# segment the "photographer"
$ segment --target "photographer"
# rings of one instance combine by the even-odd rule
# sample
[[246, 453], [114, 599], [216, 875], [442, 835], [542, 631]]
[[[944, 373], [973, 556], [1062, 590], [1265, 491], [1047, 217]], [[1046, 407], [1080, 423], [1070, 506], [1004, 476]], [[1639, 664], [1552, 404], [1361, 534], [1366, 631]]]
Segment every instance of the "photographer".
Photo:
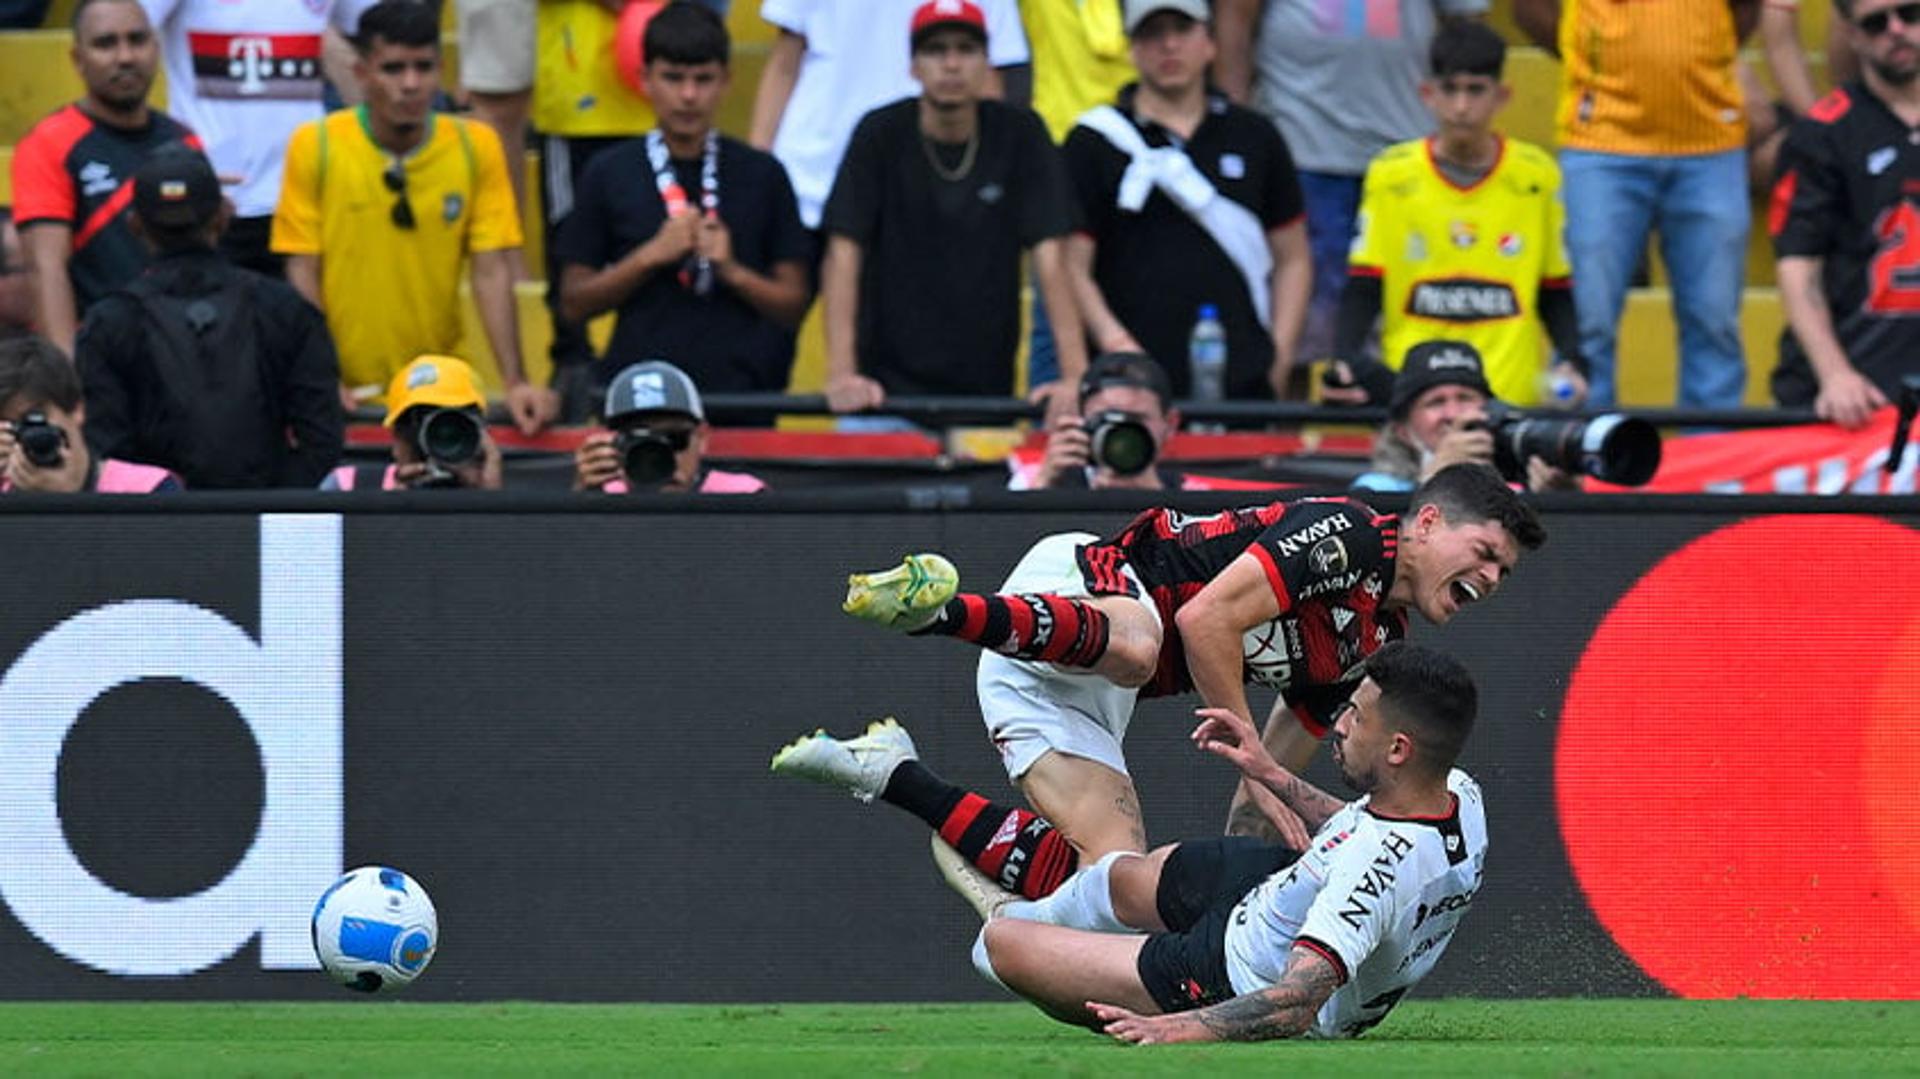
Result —
[[392, 465], [345, 465], [333, 470], [321, 484], [322, 491], [425, 489], [431, 488], [497, 490], [503, 486], [502, 456], [485, 423], [486, 398], [471, 367], [460, 359], [427, 354], [414, 360], [394, 377], [386, 395], [387, 413], [383, 423], [392, 431]]
[[164, 469], [115, 460], [94, 458], [82, 436], [85, 413], [80, 380], [71, 363], [49, 341], [34, 335], [0, 341], [0, 492], [27, 491], [53, 493], [97, 492], [108, 493], [152, 493], [182, 490], [179, 478]]
[[[1389, 405], [1390, 418], [1376, 438], [1370, 470], [1353, 480], [1354, 489], [1408, 492], [1441, 469], [1457, 463], [1495, 464], [1496, 440], [1489, 423], [1489, 408], [1496, 405], [1484, 374], [1480, 353], [1471, 345], [1461, 341], [1426, 341], [1411, 348], [1393, 385]], [[1524, 476], [1507, 475], [1512, 482], [1523, 480], [1531, 491], [1578, 491], [1579, 483], [1572, 475], [1531, 455], [1524, 463]]]
[[1079, 414], [1056, 417], [1050, 425], [1044, 456], [1037, 461], [1010, 456], [1011, 490], [1060, 489], [1173, 489], [1187, 486], [1183, 475], [1155, 464], [1181, 420], [1178, 411], [1170, 407], [1171, 390], [1168, 376], [1161, 366], [1143, 353], [1115, 352], [1102, 355], [1091, 363], [1079, 386]]
[[608, 387], [604, 413], [607, 430], [589, 435], [575, 452], [575, 489], [617, 494], [641, 492], [754, 493], [767, 486], [756, 476], [702, 467], [709, 431], [699, 393], [691, 378], [676, 365], [656, 360], [630, 365], [614, 376]]

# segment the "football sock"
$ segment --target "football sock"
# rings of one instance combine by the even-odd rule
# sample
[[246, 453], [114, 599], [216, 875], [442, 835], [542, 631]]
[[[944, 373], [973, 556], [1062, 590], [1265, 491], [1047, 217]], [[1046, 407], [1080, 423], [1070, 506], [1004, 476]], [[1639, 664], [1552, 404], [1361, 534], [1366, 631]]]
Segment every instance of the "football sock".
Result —
[[1090, 602], [1050, 594], [988, 595], [962, 593], [949, 600], [937, 618], [919, 633], [954, 636], [1015, 658], [1055, 663], [1072, 667], [1091, 668], [1107, 650], [1110, 629], [1108, 616]]
[[1117, 917], [1112, 903], [1110, 874], [1112, 865], [1121, 857], [1139, 857], [1131, 852], [1111, 852], [1089, 867], [1075, 873], [1050, 895], [1038, 900], [1010, 903], [1001, 909], [1001, 916], [1099, 932], [1116, 933], [1137, 932]]
[[1004, 888], [1030, 899], [1049, 895], [1078, 865], [1078, 852], [1049, 822], [1026, 809], [994, 803], [943, 780], [917, 760], [902, 761], [890, 778], [880, 798], [915, 814], [941, 834], [941, 838]]

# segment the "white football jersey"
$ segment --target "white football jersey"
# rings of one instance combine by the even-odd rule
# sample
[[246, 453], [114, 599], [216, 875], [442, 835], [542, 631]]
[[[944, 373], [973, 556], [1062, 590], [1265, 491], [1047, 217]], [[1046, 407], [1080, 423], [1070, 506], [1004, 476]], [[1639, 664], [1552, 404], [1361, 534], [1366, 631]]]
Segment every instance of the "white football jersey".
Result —
[[330, 22], [349, 34], [373, 0], [139, 0], [160, 36], [168, 90], [167, 111], [200, 136], [217, 173], [236, 182], [228, 192], [240, 217], [271, 216], [278, 202], [286, 146], [296, 126], [322, 117], [321, 35]]
[[1455, 769], [1447, 779], [1456, 807], [1449, 817], [1408, 819], [1372, 814], [1366, 797], [1351, 803], [1324, 823], [1301, 859], [1251, 890], [1234, 909], [1225, 933], [1226, 964], [1234, 992], [1240, 995], [1269, 987], [1278, 981], [1296, 943], [1323, 954], [1342, 974], [1342, 984], [1320, 1010], [1308, 1037], [1352, 1037], [1375, 1025], [1436, 964], [1480, 886], [1487, 847], [1481, 789], [1465, 772]]

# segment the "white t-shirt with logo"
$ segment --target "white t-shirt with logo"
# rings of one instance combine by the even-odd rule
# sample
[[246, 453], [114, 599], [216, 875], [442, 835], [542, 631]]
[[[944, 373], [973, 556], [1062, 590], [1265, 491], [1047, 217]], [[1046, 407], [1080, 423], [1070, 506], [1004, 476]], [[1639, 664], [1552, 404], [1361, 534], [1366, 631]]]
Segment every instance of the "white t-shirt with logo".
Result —
[[[790, 175], [803, 223], [810, 229], [820, 228], [822, 210], [855, 125], [870, 110], [922, 91], [911, 75], [910, 31], [913, 13], [923, 0], [763, 0], [760, 15], [765, 21], [807, 39], [797, 79], [784, 111], [771, 149]], [[977, 0], [988, 23], [988, 60], [994, 68], [1027, 64], [1029, 51], [1016, 0]]]
[[321, 36], [329, 22], [350, 34], [373, 0], [138, 0], [159, 32], [168, 84], [168, 112], [200, 135], [217, 174], [240, 181], [226, 188], [240, 217], [270, 217], [278, 202], [285, 149], [296, 126], [322, 116]]
[[1308, 1037], [1354, 1037], [1377, 1023], [1437, 963], [1480, 886], [1486, 850], [1486, 827], [1480, 787], [1465, 773], [1456, 769], [1449, 774], [1448, 788], [1455, 798], [1455, 811], [1447, 818], [1405, 819], [1378, 816], [1370, 811], [1367, 797], [1353, 802], [1329, 819], [1315, 835], [1312, 847], [1295, 864], [1252, 889], [1233, 910], [1225, 935], [1226, 963], [1233, 990], [1240, 995], [1270, 987], [1278, 981], [1296, 943], [1321, 953], [1340, 970], [1344, 981], [1320, 1010]]

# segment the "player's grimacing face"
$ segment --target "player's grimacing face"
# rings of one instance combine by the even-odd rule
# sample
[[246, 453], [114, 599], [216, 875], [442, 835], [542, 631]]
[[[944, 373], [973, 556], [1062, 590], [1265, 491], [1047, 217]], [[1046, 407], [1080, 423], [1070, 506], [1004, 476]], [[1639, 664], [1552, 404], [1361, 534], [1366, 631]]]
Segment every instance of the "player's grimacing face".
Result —
[[1402, 555], [1412, 578], [1413, 604], [1430, 623], [1444, 624], [1466, 606], [1490, 597], [1510, 574], [1519, 557], [1518, 545], [1503, 525], [1493, 521], [1450, 524], [1435, 506], [1423, 506], [1412, 522], [1413, 535], [1410, 546], [1404, 536]]

